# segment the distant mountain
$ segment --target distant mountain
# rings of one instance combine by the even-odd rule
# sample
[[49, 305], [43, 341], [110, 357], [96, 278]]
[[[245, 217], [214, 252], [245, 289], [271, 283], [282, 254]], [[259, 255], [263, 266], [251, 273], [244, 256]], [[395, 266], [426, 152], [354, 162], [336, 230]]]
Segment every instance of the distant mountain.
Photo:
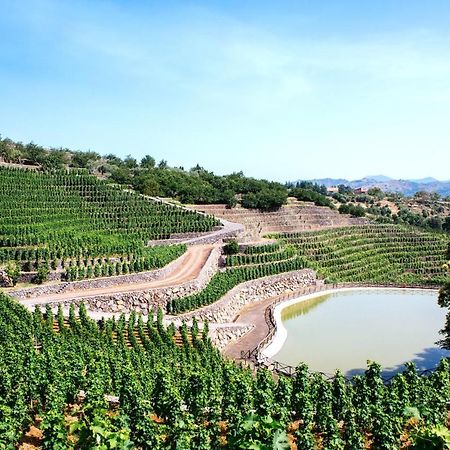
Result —
[[438, 182], [440, 181], [435, 178], [431, 177], [425, 177], [427, 178], [418, 179], [414, 179], [408, 180], [419, 184], [440, 183]]
[[339, 178], [340, 179], [328, 178], [325, 178], [321, 179], [302, 180], [298, 180], [298, 182], [303, 181], [309, 181], [317, 184], [324, 185], [327, 187], [337, 186], [341, 184], [347, 185], [350, 183], [347, 179], [343, 179]]
[[392, 180], [392, 178], [382, 175], [378, 175], [374, 176], [369, 176], [364, 178], [364, 180], [368, 180], [376, 182], [388, 182]]
[[387, 192], [399, 192], [409, 196], [414, 195], [417, 191], [436, 192], [443, 196], [450, 196], [450, 181], [440, 181], [432, 177], [427, 177], [415, 180], [406, 180], [394, 179], [381, 175], [377, 175], [375, 176], [368, 176], [358, 180], [352, 180], [328, 178], [307, 180], [308, 181], [329, 187], [333, 186], [337, 186], [341, 184], [349, 186], [353, 188], [365, 187], [368, 188], [377, 187]]

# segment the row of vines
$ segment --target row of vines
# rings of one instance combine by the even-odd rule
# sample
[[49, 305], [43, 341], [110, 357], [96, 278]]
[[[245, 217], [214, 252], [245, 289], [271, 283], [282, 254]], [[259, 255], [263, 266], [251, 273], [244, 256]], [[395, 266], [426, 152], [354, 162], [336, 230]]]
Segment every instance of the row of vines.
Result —
[[159, 246], [144, 248], [140, 255], [127, 254], [119, 258], [104, 258], [70, 261], [69, 265], [65, 271], [65, 279], [70, 281], [109, 276], [115, 276], [133, 273], [137, 273], [163, 267], [183, 254], [187, 248], [183, 243], [183, 245]]
[[271, 262], [286, 260], [293, 257], [296, 253], [296, 250], [294, 246], [285, 246], [279, 250], [270, 252], [258, 253], [246, 253], [242, 254], [230, 255], [226, 258], [226, 262], [227, 266], [235, 267], [234, 266], [265, 264]]
[[416, 229], [393, 225], [365, 225], [359, 226], [301, 233], [286, 233], [278, 236], [281, 243], [295, 246], [298, 254], [306, 260], [308, 266], [317, 270], [320, 276], [331, 282], [389, 282], [419, 284], [439, 284], [445, 280], [445, 272], [442, 267], [446, 260], [446, 255], [448, 240], [443, 234], [429, 233]]
[[[33, 423], [43, 432], [40, 445], [44, 449], [130, 448], [159, 450], [168, 449], [198, 450], [250, 448], [288, 450], [296, 444], [298, 449], [398, 449], [409, 443], [409, 448], [444, 448], [440, 447], [420, 447], [430, 436], [437, 436], [447, 419], [447, 402], [450, 396], [448, 363], [443, 360], [435, 373], [420, 377], [413, 364], [408, 364], [402, 374], [397, 374], [387, 386], [383, 383], [379, 366], [371, 362], [364, 376], [356, 376], [349, 385], [339, 371], [331, 383], [318, 374], [310, 374], [304, 365], [298, 366], [295, 376], [274, 378], [267, 369], [250, 370], [223, 359], [207, 338], [207, 327], [201, 330], [195, 321], [190, 330], [183, 324], [178, 331], [174, 326], [163, 327], [161, 314], [146, 323], [134, 314], [128, 319], [108, 320], [97, 323], [89, 319], [83, 305], [76, 316], [73, 307], [67, 321], [60, 310], [55, 317], [48, 307], [44, 314], [37, 310], [33, 315], [4, 295], [0, 295], [0, 448], [15, 449]], [[112, 411], [104, 394], [118, 396], [118, 405]], [[176, 333], [182, 337], [178, 345], [173, 341]], [[78, 400], [82, 390], [85, 400]]]
[[189, 296], [171, 300], [167, 305], [167, 312], [171, 314], [178, 314], [208, 305], [218, 300], [230, 290], [234, 287], [243, 282], [254, 280], [259, 278], [302, 269], [306, 267], [306, 261], [302, 258], [298, 257], [283, 261], [278, 261], [267, 264], [230, 268], [223, 272], [219, 272], [213, 276], [207, 286], [200, 292]]
[[[219, 222], [214, 218], [146, 199], [139, 195], [108, 184], [81, 171], [43, 173], [29, 170], [0, 167], [0, 265], [14, 264], [20, 272], [33, 272], [44, 266], [51, 270], [65, 272], [68, 280], [122, 273], [128, 273], [157, 267], [168, 261], [168, 256], [175, 257], [180, 254], [180, 249], [167, 251], [161, 246], [149, 251], [146, 247], [147, 243], [152, 240], [168, 238], [177, 233], [203, 232], [212, 230]], [[116, 260], [111, 264], [110, 259]]]
[[242, 252], [226, 256], [226, 270], [213, 276], [208, 285], [201, 292], [167, 302], [167, 313], [178, 314], [208, 305], [216, 301], [240, 283], [285, 272], [307, 268], [316, 269], [318, 276], [329, 282], [394, 283], [433, 285], [442, 283], [447, 277], [442, 265], [448, 260], [447, 251], [448, 241], [444, 235], [404, 227], [397, 225], [365, 225], [310, 232], [292, 233], [270, 236], [279, 239], [276, 243], [247, 247]]

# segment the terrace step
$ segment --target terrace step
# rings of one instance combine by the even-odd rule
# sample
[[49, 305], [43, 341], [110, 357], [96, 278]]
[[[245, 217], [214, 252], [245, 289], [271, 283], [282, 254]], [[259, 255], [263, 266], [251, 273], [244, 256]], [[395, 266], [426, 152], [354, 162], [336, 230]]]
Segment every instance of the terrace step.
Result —
[[227, 220], [239, 223], [245, 226], [245, 231], [240, 237], [240, 241], [243, 242], [258, 240], [266, 234], [273, 233], [299, 232], [306, 231], [316, 231], [322, 229], [366, 224], [367, 220], [363, 218], [354, 218], [348, 215], [342, 214], [335, 210], [325, 207], [317, 206], [310, 202], [301, 202], [295, 199], [289, 198], [287, 205], [283, 206], [278, 211], [263, 212], [256, 210], [251, 210], [240, 207], [230, 208], [223, 204], [219, 205], [191, 205], [193, 209]]

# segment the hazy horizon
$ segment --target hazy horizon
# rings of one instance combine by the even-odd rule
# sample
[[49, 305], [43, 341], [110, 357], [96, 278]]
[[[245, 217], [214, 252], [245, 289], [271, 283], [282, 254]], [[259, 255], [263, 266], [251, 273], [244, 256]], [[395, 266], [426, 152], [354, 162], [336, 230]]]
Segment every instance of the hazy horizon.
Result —
[[448, 181], [450, 122], [450, 3], [440, 0], [425, 3], [417, 0], [392, 2], [384, 0], [374, 3], [331, 0], [321, 3], [305, 1], [257, 2], [183, 2], [105, 1], [5, 0], [0, 18], [0, 92], [4, 106], [0, 112], [0, 134], [9, 138], [46, 146], [95, 151], [101, 154], [134, 155], [138, 160], [147, 153], [174, 166], [189, 168], [199, 164], [219, 174], [242, 170], [246, 175], [281, 181], [303, 179], [334, 178], [359, 179], [377, 172], [399, 180], [429, 177]]

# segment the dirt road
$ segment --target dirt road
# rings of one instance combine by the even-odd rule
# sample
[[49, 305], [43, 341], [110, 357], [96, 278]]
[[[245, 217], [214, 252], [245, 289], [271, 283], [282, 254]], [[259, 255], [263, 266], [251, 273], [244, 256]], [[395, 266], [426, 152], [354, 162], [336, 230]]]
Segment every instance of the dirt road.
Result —
[[269, 332], [269, 328], [265, 319], [265, 310], [279, 297], [272, 297], [265, 300], [259, 301], [248, 305], [242, 309], [234, 323], [241, 325], [246, 325], [251, 324], [255, 327], [242, 337], [230, 343], [223, 351], [224, 355], [231, 359], [238, 360], [241, 358], [241, 351], [245, 352], [253, 349], [266, 337]]
[[182, 263], [167, 277], [162, 279], [149, 281], [144, 283], [132, 284], [71, 291], [58, 294], [53, 294], [28, 299], [20, 301], [24, 304], [30, 303], [37, 304], [44, 304], [50, 302], [78, 299], [83, 299], [97, 296], [120, 293], [125, 293], [141, 291], [149, 289], [169, 287], [180, 285], [186, 282], [196, 279], [212, 251], [214, 247], [213, 245], [199, 245], [190, 247], [183, 257]]

